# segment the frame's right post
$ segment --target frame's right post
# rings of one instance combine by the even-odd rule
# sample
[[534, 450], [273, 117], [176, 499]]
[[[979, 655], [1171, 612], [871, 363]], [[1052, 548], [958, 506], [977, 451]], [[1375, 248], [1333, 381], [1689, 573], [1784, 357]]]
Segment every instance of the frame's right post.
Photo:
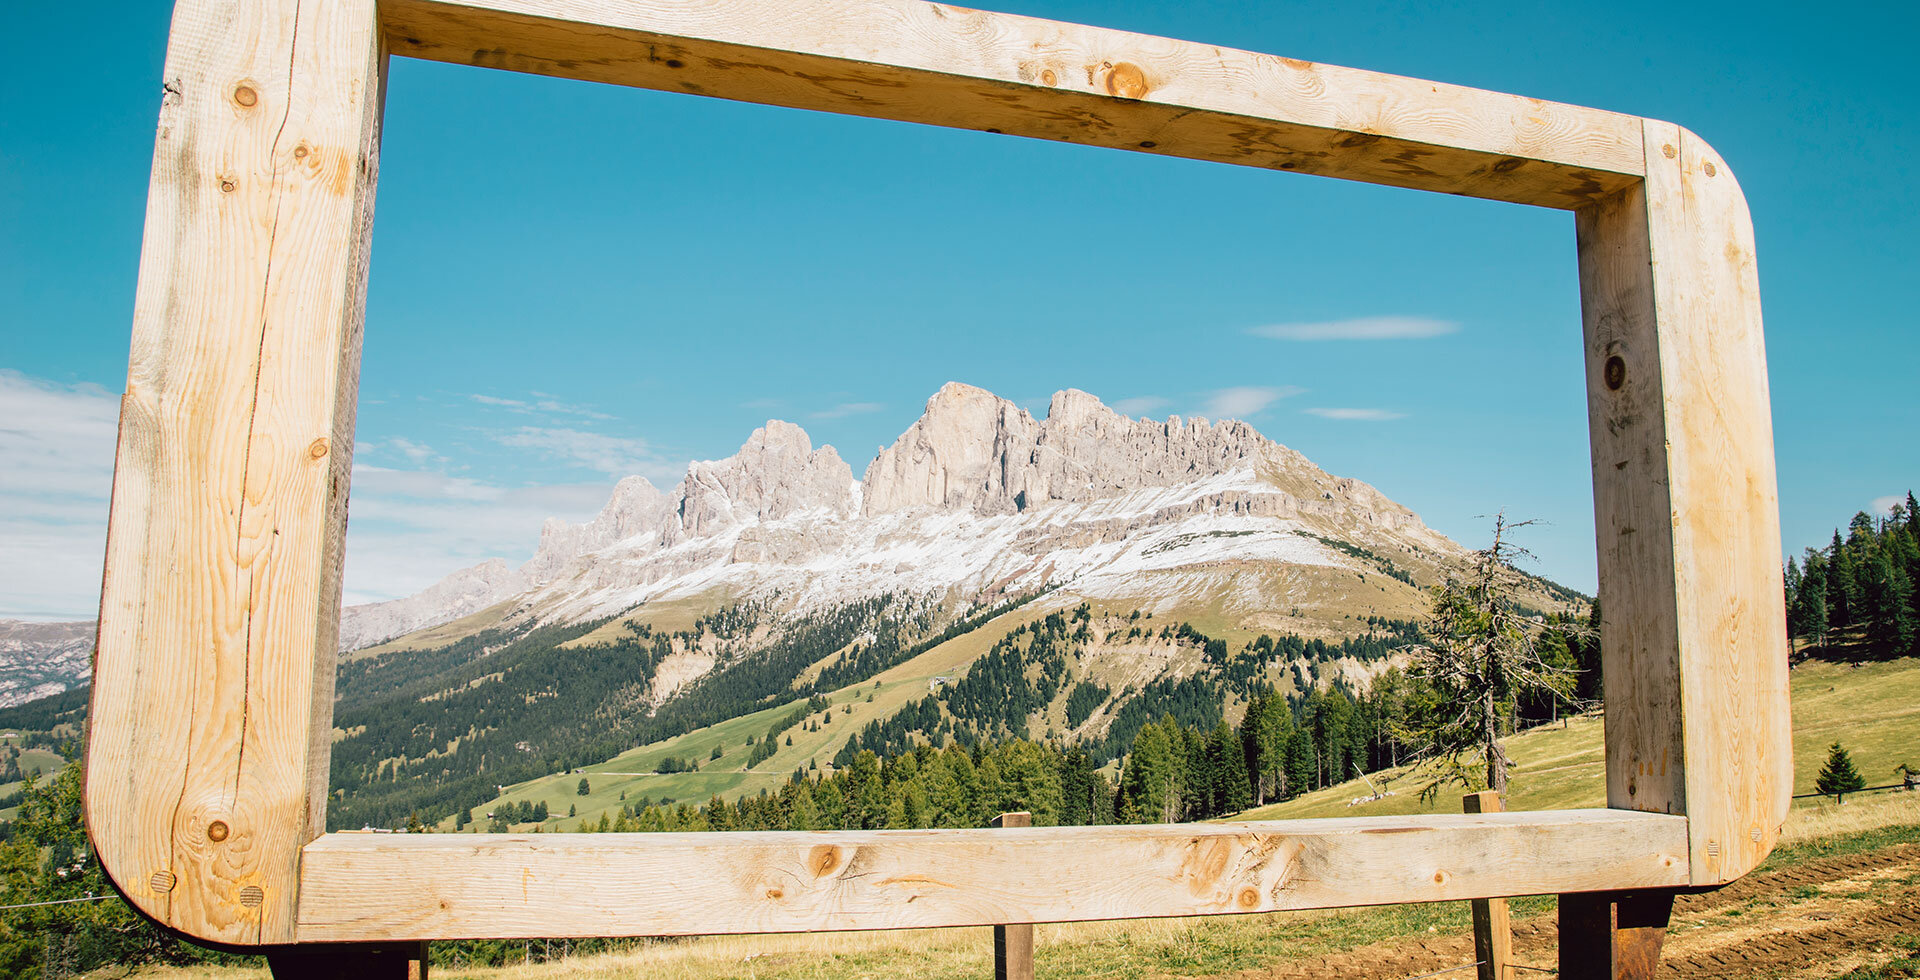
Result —
[[1687, 815], [1690, 881], [1695, 886], [1721, 885], [1746, 873], [1771, 851], [1787, 812], [1792, 780], [1784, 604], [1775, 466], [1752, 229], [1744, 197], [1723, 161], [1698, 137], [1671, 124], [1645, 121], [1646, 179], [1577, 212], [1598, 551], [1609, 806]]

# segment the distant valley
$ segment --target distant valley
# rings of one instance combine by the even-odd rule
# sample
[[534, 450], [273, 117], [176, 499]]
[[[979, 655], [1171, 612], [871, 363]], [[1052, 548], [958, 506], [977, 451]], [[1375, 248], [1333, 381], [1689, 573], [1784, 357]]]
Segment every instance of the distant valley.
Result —
[[[1081, 391], [1057, 392], [1042, 419], [980, 388], [951, 383], [930, 397], [924, 414], [855, 479], [845, 460], [794, 424], [770, 420], [727, 459], [692, 463], [681, 483], [664, 493], [637, 476], [621, 481], [598, 516], [585, 524], [546, 523], [534, 558], [517, 567], [495, 560], [460, 571], [415, 596], [343, 611], [331, 822], [345, 827], [422, 820], [452, 826], [585, 768], [608, 774], [568, 807], [619, 807], [629, 793], [695, 800], [774, 788], [792, 772], [834, 768], [862, 748], [886, 755], [917, 743], [1042, 737], [1082, 746], [1096, 763], [1117, 757], [1140, 726], [1165, 715], [1203, 726], [1236, 714], [1257, 690], [1298, 693], [1337, 684], [1359, 691], [1417, 635], [1429, 589], [1456, 568], [1468, 552], [1366, 483], [1331, 475], [1240, 421], [1130, 419]], [[1585, 596], [1530, 578], [1527, 600], [1544, 612], [1584, 608]], [[84, 641], [74, 670], [33, 680], [40, 695], [78, 677], [86, 662]]]

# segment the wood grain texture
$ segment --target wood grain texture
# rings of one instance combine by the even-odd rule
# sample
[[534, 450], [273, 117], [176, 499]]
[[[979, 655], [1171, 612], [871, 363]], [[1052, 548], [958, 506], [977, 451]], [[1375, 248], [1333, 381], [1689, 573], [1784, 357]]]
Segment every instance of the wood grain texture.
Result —
[[1792, 750], [1777, 484], [1754, 238], [1746, 200], [1725, 162], [1690, 131], [1649, 121], [1647, 192], [1668, 432], [1684, 728], [1686, 795], [1694, 885], [1714, 885], [1738, 878], [1770, 854], [1788, 812], [1792, 781]]
[[1745, 200], [1723, 160], [1693, 134], [1670, 124], [1646, 121], [1646, 182], [1582, 211], [1578, 217], [1600, 572], [1610, 805], [1688, 815], [1693, 884], [1714, 886], [1741, 876], [1769, 854], [1785, 816], [1791, 791], [1791, 745], [1777, 497], [1767, 380], [1752, 232]]
[[[1504, 898], [1473, 899], [1470, 904], [1473, 928], [1477, 977], [1481, 980], [1511, 980], [1512, 935], [1509, 905]], [[1499, 792], [1488, 790], [1462, 796], [1463, 813], [1496, 813], [1505, 811]]]
[[1427, 81], [1116, 31], [909, 0], [803, 0], [778, 4], [613, 0], [388, 0], [380, 5], [394, 53], [442, 61], [824, 111], [948, 126], [1255, 166], [1566, 209], [1575, 209], [1634, 182], [1644, 164], [1638, 120], [1629, 116]]
[[[1002, 924], [994, 926], [994, 950], [995, 980], [1034, 980], [1035, 973], [1034, 952], [1034, 926], [1030, 924]], [[1000, 814], [990, 822], [993, 828], [1032, 827], [1031, 812], [1021, 811]]]
[[300, 848], [322, 832], [343, 536], [383, 67], [372, 1], [297, 3], [290, 0], [183, 0], [176, 7], [166, 67], [121, 424], [89, 725], [86, 804], [90, 829], [108, 873], [139, 908], [169, 926], [200, 938], [248, 945], [292, 940]]
[[302, 871], [299, 933], [303, 941], [497, 937], [666, 935], [877, 929], [1240, 913], [1625, 887], [1670, 887], [1686, 881], [1684, 819], [1608, 809], [1526, 813], [1222, 824], [960, 830], [561, 835], [328, 835], [308, 846]]

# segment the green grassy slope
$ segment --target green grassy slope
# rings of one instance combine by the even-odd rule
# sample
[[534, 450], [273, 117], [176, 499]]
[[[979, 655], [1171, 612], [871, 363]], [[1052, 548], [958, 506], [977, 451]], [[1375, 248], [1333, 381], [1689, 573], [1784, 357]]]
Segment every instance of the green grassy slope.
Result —
[[[1034, 603], [989, 621], [978, 629], [950, 640], [859, 685], [832, 692], [832, 720], [811, 733], [803, 723], [783, 733], [778, 752], [749, 771], [742, 768], [748, 753], [746, 737], [762, 738], [773, 723], [802, 703], [801, 699], [669, 739], [636, 748], [572, 774], [556, 774], [508, 787], [496, 801], [476, 809], [476, 818], [499, 803], [547, 801], [551, 816], [543, 829], [572, 829], [582, 819], [597, 820], [602, 812], [616, 812], [624, 801], [646, 797], [702, 803], [715, 795], [731, 798], [779, 787], [794, 770], [815, 761], [824, 768], [850, 736], [869, 723], [889, 717], [909, 702], [925, 696], [934, 677], [953, 674], [988, 650], [1005, 632], [1053, 611], [1048, 604]], [[691, 758], [702, 767], [697, 773], [653, 774], [654, 766], [667, 757]], [[576, 794], [580, 777], [589, 779], [590, 792], [585, 798]], [[708, 761], [716, 743], [724, 750], [722, 759]], [[574, 806], [577, 816], [567, 819], [568, 806]], [[485, 830], [484, 821], [468, 829]], [[440, 829], [453, 827], [450, 819]], [[794, 745], [784, 744], [790, 734]]]
[[[1920, 659], [1909, 658], [1887, 662], [1855, 665], [1810, 661], [1794, 667], [1789, 678], [1793, 710], [1795, 794], [1811, 793], [1830, 744], [1837, 739], [1845, 745], [1870, 786], [1893, 782], [1892, 769], [1902, 762], [1920, 763]], [[1507, 746], [1517, 764], [1508, 808], [1529, 810], [1605, 806], [1605, 792], [1601, 721], [1597, 715], [1570, 719], [1564, 727], [1541, 727], [1516, 735]], [[1370, 794], [1366, 784], [1358, 779], [1282, 803], [1254, 809], [1235, 819], [1283, 819], [1459, 811], [1462, 788], [1450, 788], [1428, 803], [1419, 799], [1425, 775], [1404, 768], [1371, 776], [1375, 784], [1394, 791], [1388, 798], [1350, 806], [1349, 801]], [[1794, 801], [1800, 807], [1831, 805], [1816, 799]]]

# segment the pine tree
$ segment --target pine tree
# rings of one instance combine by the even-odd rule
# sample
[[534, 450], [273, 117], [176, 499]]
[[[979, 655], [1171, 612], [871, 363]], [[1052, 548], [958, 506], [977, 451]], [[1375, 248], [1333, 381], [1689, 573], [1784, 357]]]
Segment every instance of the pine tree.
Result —
[[1833, 533], [1828, 566], [1827, 601], [1829, 612], [1829, 627], [1837, 632], [1847, 630], [1857, 625], [1859, 587], [1858, 582], [1858, 564], [1856, 552], [1844, 542], [1837, 528]]
[[1829, 624], [1828, 603], [1828, 573], [1829, 563], [1818, 549], [1808, 549], [1801, 585], [1795, 596], [1795, 603], [1790, 612], [1793, 624], [1792, 633], [1811, 645], [1819, 646], [1824, 643]]
[[1838, 803], [1844, 804], [1844, 794], [1851, 792], [1856, 792], [1864, 788], [1864, 780], [1852, 761], [1848, 752], [1837, 741], [1831, 745], [1827, 763], [1817, 776], [1816, 788], [1820, 793], [1834, 795]]

